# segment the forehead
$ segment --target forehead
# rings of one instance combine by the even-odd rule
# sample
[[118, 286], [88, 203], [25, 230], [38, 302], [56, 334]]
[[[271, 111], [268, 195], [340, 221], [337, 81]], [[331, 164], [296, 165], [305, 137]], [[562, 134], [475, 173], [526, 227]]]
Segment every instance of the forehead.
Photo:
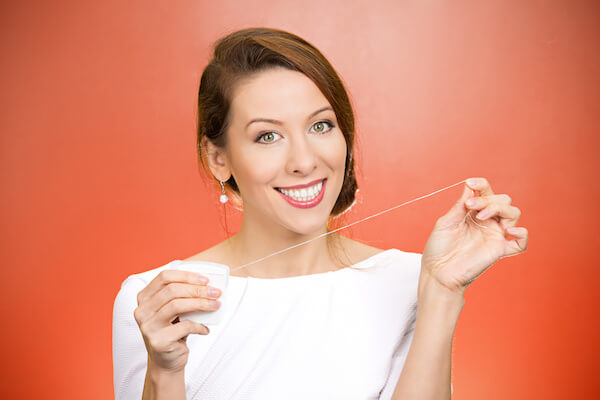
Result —
[[329, 105], [328, 101], [313, 81], [305, 75], [297, 71], [278, 67], [259, 72], [239, 82], [233, 90], [231, 106], [234, 119], [250, 119], [255, 117], [278, 118], [301, 116], [314, 112], [317, 108]]

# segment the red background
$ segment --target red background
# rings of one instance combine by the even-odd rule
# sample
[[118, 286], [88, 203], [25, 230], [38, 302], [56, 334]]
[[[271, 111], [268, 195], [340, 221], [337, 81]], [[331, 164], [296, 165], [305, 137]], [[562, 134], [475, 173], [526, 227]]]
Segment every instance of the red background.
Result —
[[[349, 215], [350, 222], [473, 176], [486, 176], [496, 193], [508, 193], [523, 213], [519, 225], [530, 229], [528, 252], [499, 261], [467, 290], [466, 303], [456, 330], [453, 353], [454, 399], [535, 399], [592, 398], [598, 355], [598, 263], [592, 252], [598, 250], [599, 150], [600, 3], [593, 1], [318, 1], [288, 2], [261, 0], [252, 3], [225, 1], [113, 1], [71, 1], [3, 2], [0, 9], [1, 244], [1, 374], [0, 398], [106, 399], [112, 397], [111, 324], [113, 300], [125, 276], [190, 256], [226, 238], [225, 224], [232, 233], [240, 225], [239, 211], [219, 212], [218, 189], [203, 182], [196, 163], [194, 119], [197, 85], [213, 41], [230, 31], [249, 26], [267, 26], [293, 31], [313, 43], [328, 57], [347, 85], [356, 108], [358, 132], [359, 201]], [[435, 220], [447, 211], [461, 193], [456, 187], [341, 232], [377, 247], [421, 252]]]

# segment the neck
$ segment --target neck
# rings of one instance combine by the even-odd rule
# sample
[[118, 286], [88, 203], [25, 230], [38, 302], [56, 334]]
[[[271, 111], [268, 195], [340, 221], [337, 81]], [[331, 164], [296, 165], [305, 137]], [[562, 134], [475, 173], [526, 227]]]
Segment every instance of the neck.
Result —
[[[327, 232], [326, 224], [314, 232], [306, 233], [300, 233], [292, 231], [280, 225], [275, 226], [248, 219], [245, 213], [241, 228], [229, 241], [231, 256], [235, 263], [229, 265], [234, 269], [238, 267], [276, 252], [317, 237]], [[232, 275], [262, 278], [281, 278], [319, 273], [334, 270], [335, 263], [330, 253], [328, 246], [329, 236], [338, 235], [334, 233], [323, 237], [273, 256], [233, 272]]]

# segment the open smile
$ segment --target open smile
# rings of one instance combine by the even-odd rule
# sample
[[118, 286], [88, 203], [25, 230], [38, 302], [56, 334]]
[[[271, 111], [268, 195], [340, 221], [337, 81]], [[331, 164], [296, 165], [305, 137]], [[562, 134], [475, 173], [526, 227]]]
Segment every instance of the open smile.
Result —
[[290, 188], [275, 188], [289, 204], [299, 208], [306, 208], [313, 207], [320, 203], [324, 195], [326, 182], [327, 178], [320, 180], [313, 184], [304, 185], [304, 187], [295, 186]]

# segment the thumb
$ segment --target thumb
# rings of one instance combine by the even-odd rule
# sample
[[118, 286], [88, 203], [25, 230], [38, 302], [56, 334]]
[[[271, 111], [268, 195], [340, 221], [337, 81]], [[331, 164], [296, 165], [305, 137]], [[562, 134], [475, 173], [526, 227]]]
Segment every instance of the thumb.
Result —
[[470, 210], [466, 207], [465, 202], [469, 199], [475, 197], [474, 189], [472, 189], [465, 183], [463, 188], [463, 192], [458, 200], [446, 214], [438, 220], [445, 226], [456, 224], [464, 220], [465, 217]]

